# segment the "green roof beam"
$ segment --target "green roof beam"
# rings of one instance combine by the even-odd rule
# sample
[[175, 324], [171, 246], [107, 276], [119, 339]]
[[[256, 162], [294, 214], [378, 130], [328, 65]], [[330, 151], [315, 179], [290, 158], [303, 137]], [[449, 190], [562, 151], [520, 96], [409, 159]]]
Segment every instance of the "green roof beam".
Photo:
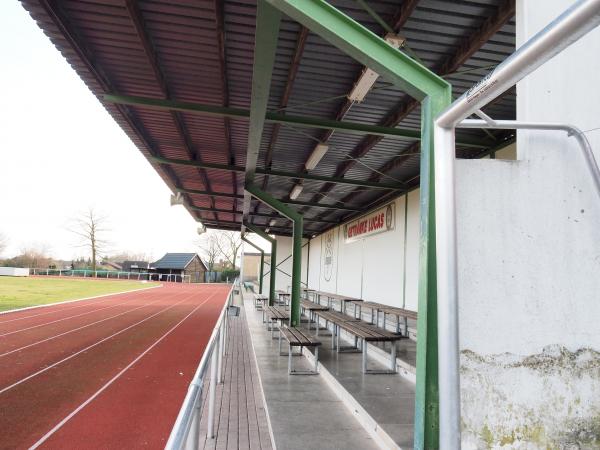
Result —
[[[421, 136], [420, 130], [401, 128], [394, 128], [349, 121], [339, 121], [307, 116], [300, 116], [267, 112], [264, 120], [269, 123], [276, 123], [293, 126], [300, 128], [327, 129], [350, 134], [365, 135], [377, 135], [392, 138], [420, 140]], [[158, 110], [177, 111], [220, 117], [228, 117], [237, 119], [248, 120], [251, 112], [245, 109], [234, 108], [194, 103], [135, 96], [130, 96], [115, 94], [105, 94], [103, 98], [105, 102], [119, 104], [135, 106]], [[457, 146], [468, 148], [486, 148], [490, 145], [477, 139], [464, 138], [457, 141]]]
[[[383, 183], [364, 180], [349, 179], [344, 177], [332, 177], [309, 174], [310, 173], [296, 173], [272, 169], [268, 170], [257, 168], [254, 173], [286, 178], [302, 179], [325, 182], [362, 187], [369, 187], [375, 189], [397, 190], [404, 191], [405, 189], [404, 185], [398, 184]], [[153, 156], [149, 156], [150, 159], [161, 164], [188, 166], [197, 167], [207, 169], [241, 173], [245, 171], [244, 167], [228, 165], [224, 164], [208, 163], [197, 161], [176, 159]]]
[[[255, 174], [265, 122], [270, 92], [272, 74], [275, 61], [279, 30], [281, 19], [281, 12], [263, 0], [258, 0], [257, 5], [255, 40], [251, 98], [250, 120], [246, 155], [245, 176], [245, 184], [251, 184], [254, 180]], [[243, 217], [248, 217], [251, 200], [249, 193], [245, 190], [243, 208]]]

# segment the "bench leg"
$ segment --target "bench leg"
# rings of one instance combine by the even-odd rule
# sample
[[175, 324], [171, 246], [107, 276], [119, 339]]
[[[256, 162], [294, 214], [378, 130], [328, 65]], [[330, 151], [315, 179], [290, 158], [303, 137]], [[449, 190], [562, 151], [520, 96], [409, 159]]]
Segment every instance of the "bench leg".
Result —
[[397, 374], [396, 365], [396, 348], [397, 342], [395, 341], [390, 342], [391, 346], [391, 352], [389, 366], [389, 370], [367, 369], [367, 352], [368, 344], [363, 338], [362, 342], [363, 346], [363, 351], [362, 366], [363, 374]]
[[315, 356], [314, 354], [315, 359], [315, 363], [314, 370], [316, 374], [318, 371], [318, 360], [319, 350], [319, 346], [316, 346], [315, 349]]
[[331, 340], [331, 349], [334, 350], [335, 348], [336, 331], [336, 327], [335, 323], [332, 323]]
[[282, 334], [280, 329], [279, 332], [279, 339], [278, 343], [279, 355], [282, 355], [281, 347], [282, 345]]
[[367, 372], [367, 343], [366, 343], [363, 338], [363, 343], [362, 362], [362, 368], [363, 374], [366, 374]]

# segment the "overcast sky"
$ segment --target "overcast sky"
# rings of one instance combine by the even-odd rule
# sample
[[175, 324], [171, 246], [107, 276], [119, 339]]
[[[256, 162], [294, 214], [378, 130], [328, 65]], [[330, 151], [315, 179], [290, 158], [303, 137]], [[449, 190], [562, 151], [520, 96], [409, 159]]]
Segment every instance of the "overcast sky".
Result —
[[166, 252], [196, 251], [196, 223], [183, 207], [169, 207], [170, 191], [154, 170], [105, 110], [17, 1], [0, 1], [0, 53], [2, 57], [0, 80], [3, 87], [0, 111], [0, 232], [8, 238], [9, 246], [1, 256], [14, 256], [23, 248], [39, 244], [47, 245], [53, 257], [69, 260], [86, 252], [75, 246], [78, 242], [68, 230], [70, 220], [91, 206], [109, 217], [109, 238], [113, 252], [125, 251], [150, 254], [154, 259]]

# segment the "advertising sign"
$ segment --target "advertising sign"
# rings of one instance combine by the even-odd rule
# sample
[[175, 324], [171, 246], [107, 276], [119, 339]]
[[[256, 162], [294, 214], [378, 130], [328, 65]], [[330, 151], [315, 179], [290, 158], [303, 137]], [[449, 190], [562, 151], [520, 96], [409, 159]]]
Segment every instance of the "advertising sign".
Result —
[[369, 236], [394, 229], [395, 225], [395, 203], [391, 203], [387, 205], [352, 222], [351, 222], [344, 226], [345, 242], [353, 242]]

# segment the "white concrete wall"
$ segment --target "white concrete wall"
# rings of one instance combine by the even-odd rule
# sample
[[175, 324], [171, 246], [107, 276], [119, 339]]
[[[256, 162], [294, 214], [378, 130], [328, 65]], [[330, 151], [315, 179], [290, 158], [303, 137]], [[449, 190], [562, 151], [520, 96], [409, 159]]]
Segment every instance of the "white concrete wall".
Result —
[[308, 270], [308, 286], [316, 290], [320, 290], [321, 264], [321, 238], [310, 239], [309, 249]]
[[[418, 300], [419, 219], [419, 190], [410, 192], [408, 196], [406, 257], [407, 261], [405, 274], [405, 196], [395, 199], [395, 226], [393, 230], [366, 237], [353, 242], [345, 242], [342, 225], [312, 239], [308, 280], [310, 288], [328, 292], [341, 294], [400, 307], [406, 303], [406, 308], [417, 311]], [[406, 291], [404, 281], [406, 277]]]
[[[517, 143], [519, 161], [485, 160], [461, 160], [457, 168], [460, 327], [463, 448], [520, 448], [535, 449], [558, 448], [600, 448], [600, 300], [600, 204], [574, 139], [552, 132], [519, 132]], [[522, 120], [570, 122], [585, 130], [600, 126], [600, 90], [596, 84], [600, 67], [600, 30], [596, 30], [517, 86], [517, 117]], [[521, 44], [571, 4], [568, 0], [517, 0], [517, 41]], [[599, 158], [600, 132], [587, 134]]]
[[0, 267], [0, 276], [29, 276], [29, 269], [27, 268], [1, 267]]

